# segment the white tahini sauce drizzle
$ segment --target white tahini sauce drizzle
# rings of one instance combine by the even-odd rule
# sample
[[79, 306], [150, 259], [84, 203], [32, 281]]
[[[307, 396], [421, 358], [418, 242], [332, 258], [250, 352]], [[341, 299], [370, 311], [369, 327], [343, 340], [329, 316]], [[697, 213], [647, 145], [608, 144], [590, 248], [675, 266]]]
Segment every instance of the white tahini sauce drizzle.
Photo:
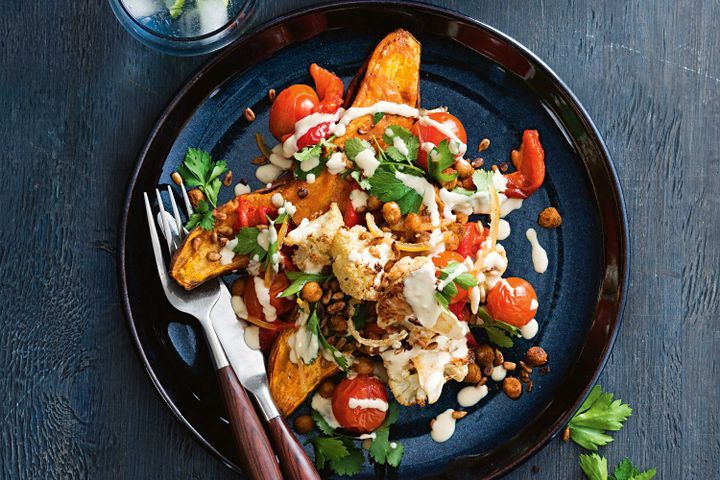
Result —
[[539, 329], [539, 325], [535, 318], [533, 319], [524, 326], [520, 328], [520, 332], [523, 338], [527, 340], [534, 338], [537, 334]]
[[447, 409], [446, 411], [437, 416], [432, 424], [431, 431], [431, 438], [436, 442], [441, 443], [446, 441], [451, 438], [455, 431], [456, 420], [452, 416], [454, 409]]
[[277, 179], [283, 172], [283, 169], [271, 163], [260, 166], [256, 171], [256, 176], [262, 183], [266, 184], [271, 183]]
[[320, 113], [313, 113], [301, 119], [295, 123], [295, 130], [293, 135], [286, 139], [283, 143], [283, 154], [288, 159], [298, 151], [297, 141], [307, 133], [311, 129], [323, 123], [330, 123], [330, 129], [333, 130], [337, 121], [342, 117], [345, 112], [343, 108], [339, 108], [334, 114]]
[[437, 289], [440, 291], [444, 290], [448, 285], [461, 275], [468, 272], [467, 266], [463, 263], [456, 267], [454, 271], [444, 279], [439, 282]]
[[491, 376], [492, 380], [498, 382], [502, 381], [506, 376], [507, 374], [507, 370], [501, 365], [499, 365], [494, 367]]
[[311, 401], [311, 406], [313, 410], [317, 411], [330, 426], [335, 429], [340, 428], [340, 425], [336, 419], [333, 413], [332, 408], [332, 403], [330, 398], [324, 398], [316, 392]]
[[224, 247], [221, 249], [220, 254], [221, 255], [220, 262], [221, 265], [227, 265], [231, 264], [233, 259], [235, 255], [234, 249], [238, 243], [238, 239], [232, 239], [226, 243]]
[[259, 327], [254, 325], [247, 325], [244, 330], [244, 339], [247, 345], [251, 348], [255, 350], [260, 350], [259, 335]]
[[310, 184], [314, 183], [316, 180], [316, 175], [311, 173], [306, 176], [306, 182]]
[[248, 312], [242, 296], [231, 296], [231, 305], [237, 317], [241, 319], [247, 319]]
[[433, 263], [429, 261], [416, 270], [407, 274], [403, 281], [403, 293], [406, 300], [411, 307], [419, 322], [426, 328], [432, 328], [435, 324], [442, 311], [435, 298], [435, 267]]
[[457, 399], [459, 405], [463, 407], [470, 407], [475, 405], [488, 394], [488, 387], [485, 385], [472, 385], [463, 388], [458, 392]]
[[319, 340], [317, 336], [306, 328], [308, 314], [305, 310], [301, 310], [295, 323], [296, 329], [288, 338], [288, 344], [290, 348], [289, 356], [291, 363], [299, 364], [301, 361], [306, 364], [310, 364], [317, 356], [319, 348]]
[[343, 156], [343, 152], [334, 152], [330, 157], [326, 163], [326, 167], [330, 174], [335, 175], [342, 173], [346, 170], [345, 162]]
[[265, 321], [270, 322], [274, 322], [277, 318], [275, 306], [271, 306], [269, 289], [265, 285], [264, 279], [259, 277], [253, 277], [256, 295], [261, 306], [265, 317]]
[[273, 205], [277, 208], [278, 208], [282, 207], [284, 203], [284, 199], [281, 193], [274, 193], [271, 198], [271, 201]]
[[467, 150], [467, 145], [459, 139], [449, 127], [442, 123], [438, 122], [427, 116], [424, 115], [419, 117], [419, 124], [433, 127], [445, 136], [450, 139], [448, 147], [453, 154], [457, 156], [461, 156], [465, 154]]
[[475, 314], [478, 312], [479, 306], [481, 299], [481, 293], [479, 287], [476, 285], [469, 291], [471, 313]]
[[352, 409], [356, 408], [365, 409], [375, 409], [384, 412], [388, 411], [388, 403], [382, 399], [378, 398], [350, 398], [348, 402], [348, 406]]
[[368, 194], [362, 190], [353, 190], [350, 194], [350, 199], [354, 210], [357, 210], [367, 206], [367, 202], [369, 198]]
[[393, 138], [393, 145], [402, 155], [407, 156], [409, 152], [408, 148], [404, 141], [401, 137], [397, 136]]
[[500, 219], [498, 225], [498, 234], [497, 239], [501, 241], [507, 239], [511, 232], [511, 228], [509, 222], [503, 219]]
[[529, 228], [526, 232], [526, 237], [531, 245], [531, 251], [533, 264], [535, 271], [542, 274], [547, 270], [548, 264], [548, 260], [547, 253], [539, 243], [537, 237], [537, 232], [533, 228]]
[[237, 196], [245, 194], [252, 192], [251, 191], [250, 187], [246, 184], [242, 183], [238, 183], [234, 188], [234, 192], [236, 196]]
[[369, 148], [358, 153], [354, 161], [363, 171], [364, 176], [369, 178], [373, 176], [375, 171], [380, 164], [380, 162], [376, 159], [375, 154], [375, 149]]
[[363, 116], [382, 112], [386, 114], [408, 117], [419, 117], [419, 110], [408, 105], [384, 101], [381, 101], [367, 107], [353, 107], [346, 110], [338, 123], [340, 124], [347, 125], [352, 121]]

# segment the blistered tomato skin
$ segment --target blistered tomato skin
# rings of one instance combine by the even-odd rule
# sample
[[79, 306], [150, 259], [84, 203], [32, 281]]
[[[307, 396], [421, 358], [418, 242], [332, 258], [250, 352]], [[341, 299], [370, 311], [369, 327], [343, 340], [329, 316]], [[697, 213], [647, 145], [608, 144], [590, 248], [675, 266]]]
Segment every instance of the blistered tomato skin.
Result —
[[337, 385], [333, 391], [332, 404], [333, 413], [337, 421], [344, 429], [358, 434], [369, 433], [380, 427], [385, 420], [386, 412], [373, 408], [350, 408], [349, 403], [351, 399], [380, 399], [387, 404], [387, 397], [385, 385], [377, 378], [367, 375], [357, 375], [351, 378], [346, 378]]
[[523, 134], [521, 146], [519, 150], [514, 150], [511, 155], [513, 164], [518, 171], [505, 175], [507, 186], [505, 195], [511, 198], [519, 198], [523, 199], [528, 197], [538, 189], [543, 183], [545, 176], [544, 150], [540, 142], [538, 130], [525, 130]]
[[295, 131], [295, 123], [313, 112], [314, 108], [318, 106], [320, 102], [316, 93], [310, 86], [299, 84], [295, 84], [288, 87], [281, 91], [277, 96], [271, 107], [269, 122], [270, 131], [277, 140], [282, 141]]
[[509, 277], [498, 282], [492, 290], [488, 293], [487, 302], [488, 311], [493, 318], [519, 328], [524, 326], [534, 318], [537, 311], [537, 296], [535, 291], [530, 283], [521, 278], [515, 277]]
[[[463, 125], [458, 118], [451, 114], [446, 112], [435, 112], [429, 114], [428, 117], [450, 129], [456, 137], [464, 143], [467, 143], [467, 136]], [[434, 127], [416, 122], [412, 128], [412, 133], [419, 138], [420, 144], [428, 142], [437, 146], [439, 144], [448, 137]], [[427, 170], [427, 153], [421, 148], [418, 153], [418, 163], [423, 169]]]

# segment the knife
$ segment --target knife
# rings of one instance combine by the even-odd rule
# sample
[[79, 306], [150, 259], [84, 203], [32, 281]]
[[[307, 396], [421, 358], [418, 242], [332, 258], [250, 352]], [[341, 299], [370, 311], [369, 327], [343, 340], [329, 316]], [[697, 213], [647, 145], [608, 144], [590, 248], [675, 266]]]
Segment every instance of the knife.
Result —
[[286, 480], [320, 480], [320, 476], [304, 450], [281, 416], [270, 394], [267, 373], [262, 353], [248, 346], [244, 338], [245, 323], [237, 318], [231, 304], [231, 294], [225, 285], [221, 283], [221, 294], [210, 313], [212, 325], [234, 371], [243, 387], [252, 393], [256, 400], [260, 411], [267, 423], [270, 436], [279, 460], [281, 470]]

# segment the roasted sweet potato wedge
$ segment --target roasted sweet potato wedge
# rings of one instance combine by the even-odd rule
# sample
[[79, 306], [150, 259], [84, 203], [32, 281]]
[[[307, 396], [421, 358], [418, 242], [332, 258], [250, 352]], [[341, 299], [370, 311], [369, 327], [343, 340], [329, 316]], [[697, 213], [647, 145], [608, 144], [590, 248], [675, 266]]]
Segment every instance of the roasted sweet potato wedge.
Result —
[[[387, 35], [376, 47], [364, 68], [364, 74], [351, 107], [369, 107], [382, 100], [418, 108], [419, 104], [419, 85], [421, 45], [414, 36], [405, 30], [399, 29]], [[414, 122], [413, 118], [394, 115], [385, 115], [374, 127], [372, 115], [366, 115], [350, 122], [343, 137], [336, 139], [335, 143], [341, 145], [349, 138], [354, 137], [368, 139], [375, 136], [379, 141], [388, 125], [398, 125], [410, 128]]]
[[[349, 201], [349, 194], [353, 187], [352, 182], [346, 181], [341, 177], [332, 175], [325, 171], [311, 185], [303, 181], [288, 179], [270, 188], [259, 190], [242, 196], [245, 201], [257, 206], [270, 206], [273, 193], [281, 193], [284, 198], [294, 204], [298, 208], [292, 220], [297, 224], [304, 218], [312, 218], [328, 210], [333, 202], [337, 203], [342, 212]], [[206, 231], [198, 227], [191, 232], [174, 256], [171, 265], [171, 275], [180, 285], [189, 290], [212, 278], [248, 266], [248, 257], [236, 255], [230, 264], [222, 265], [221, 262], [208, 260], [208, 253], [221, 251], [220, 243], [212, 241], [214, 231]], [[239, 228], [237, 214], [238, 199], [237, 198], [215, 209], [216, 221], [214, 232], [218, 235], [226, 237], [234, 237]], [[308, 193], [304, 198], [299, 198], [298, 191], [302, 188], [306, 189]]]
[[286, 329], [280, 335], [275, 342], [270, 355], [268, 374], [271, 394], [281, 414], [286, 417], [291, 414], [324, 379], [339, 372], [337, 365], [333, 362], [325, 360], [321, 355], [310, 365], [292, 363], [289, 356], [290, 348], [287, 338], [293, 333], [293, 329]]

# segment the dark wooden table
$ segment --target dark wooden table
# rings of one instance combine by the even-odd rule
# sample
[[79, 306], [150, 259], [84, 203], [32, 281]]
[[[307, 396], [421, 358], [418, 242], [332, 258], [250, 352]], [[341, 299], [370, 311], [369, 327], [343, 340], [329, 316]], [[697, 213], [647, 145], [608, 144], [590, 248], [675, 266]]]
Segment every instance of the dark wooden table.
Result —
[[[204, 59], [165, 57], [138, 44], [119, 26], [105, 1], [49, 1], [7, 4], [0, 19], [0, 98], [3, 184], [0, 239], [0, 310], [2, 317], [0, 340], [0, 478], [182, 479], [233, 478], [234, 474], [204, 450], [172, 416], [152, 387], [132, 347], [118, 299], [115, 267], [116, 239], [122, 196], [138, 150], [167, 101]], [[534, 2], [516, 1], [433, 1], [471, 15], [513, 36], [543, 58], [574, 90], [603, 134], [617, 166], [627, 202], [632, 236], [632, 270], [629, 298], [621, 335], [599, 382], [631, 404], [636, 411], [612, 444], [601, 450], [613, 465], [627, 455], [641, 467], [658, 466], [660, 479], [720, 479], [720, 193], [720, 3], [714, 0], [687, 2]], [[507, 478], [581, 479], [577, 461], [579, 448], [557, 440]], [[254, 24], [314, 2], [300, 0], [260, 1]]]

